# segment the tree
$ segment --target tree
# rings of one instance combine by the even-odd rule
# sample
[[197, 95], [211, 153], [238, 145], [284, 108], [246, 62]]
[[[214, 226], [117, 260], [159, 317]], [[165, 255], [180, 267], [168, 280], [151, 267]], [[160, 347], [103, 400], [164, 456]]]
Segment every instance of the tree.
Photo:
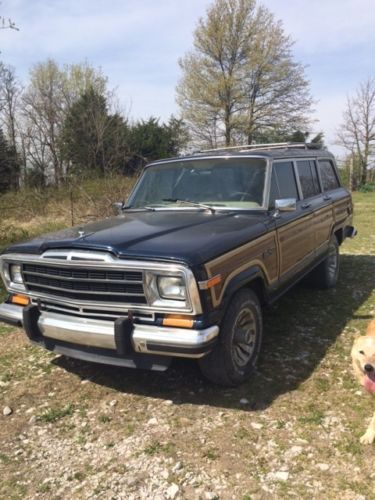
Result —
[[356, 183], [359, 188], [367, 183], [369, 169], [374, 166], [375, 128], [375, 78], [370, 78], [361, 83], [355, 93], [353, 97], [347, 96], [346, 108], [343, 114], [343, 122], [338, 131], [337, 136], [337, 143], [345, 148], [351, 155], [351, 162], [354, 164], [359, 163], [359, 177]]
[[128, 154], [127, 139], [127, 124], [119, 114], [109, 114], [106, 98], [95, 90], [91, 88], [72, 104], [67, 113], [60, 135], [60, 148], [64, 159], [68, 162], [75, 172], [90, 172], [95, 171], [103, 174], [110, 171], [119, 170], [123, 167]]
[[289, 37], [285, 35], [282, 26], [266, 8], [257, 6], [256, 0], [216, 0], [209, 8], [205, 19], [200, 19], [194, 37], [194, 50], [186, 55], [180, 62], [183, 75], [177, 87], [177, 101], [195, 139], [213, 146], [224, 140], [226, 147], [235, 142], [253, 142], [267, 130], [278, 130], [291, 131], [305, 127], [308, 123], [307, 115], [311, 110], [312, 100], [309, 93], [309, 84], [305, 78], [303, 66], [293, 61], [291, 50], [293, 43]]
[[105, 91], [107, 82], [105, 77], [86, 63], [65, 66], [61, 69], [55, 61], [50, 59], [45, 62], [35, 65], [32, 69], [30, 75], [30, 83], [23, 96], [23, 125], [24, 133], [22, 141], [27, 149], [26, 153], [31, 167], [46, 175], [51, 171], [54, 183], [59, 186], [65, 179], [66, 167], [60, 147], [60, 133], [67, 113], [71, 106], [79, 97], [83, 93], [92, 88], [96, 90], [101, 94]]
[[11, 189], [17, 189], [19, 186], [19, 173], [20, 169], [16, 152], [15, 148], [9, 144], [4, 135], [2, 129], [0, 129], [0, 193], [7, 191]]
[[5, 18], [4, 16], [0, 16], [0, 29], [12, 29], [18, 31], [19, 31], [19, 29], [13, 20], [9, 18]]
[[13, 148], [16, 148], [17, 144], [17, 116], [19, 109], [22, 90], [21, 86], [15, 74], [14, 68], [0, 63], [0, 114], [1, 126], [5, 129], [8, 141]]
[[140, 161], [137, 163], [143, 164], [156, 159], [177, 156], [186, 145], [189, 137], [184, 122], [172, 116], [167, 124], [160, 124], [158, 119], [154, 117], [150, 117], [147, 121], [142, 120], [134, 124], [129, 131], [129, 149]]

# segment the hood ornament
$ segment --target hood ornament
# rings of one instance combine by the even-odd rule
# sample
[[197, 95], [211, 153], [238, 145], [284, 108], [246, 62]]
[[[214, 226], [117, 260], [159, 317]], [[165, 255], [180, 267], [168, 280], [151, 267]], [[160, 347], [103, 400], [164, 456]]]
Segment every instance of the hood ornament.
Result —
[[85, 235], [85, 231], [83, 230], [78, 230], [79, 237], [81, 238]]

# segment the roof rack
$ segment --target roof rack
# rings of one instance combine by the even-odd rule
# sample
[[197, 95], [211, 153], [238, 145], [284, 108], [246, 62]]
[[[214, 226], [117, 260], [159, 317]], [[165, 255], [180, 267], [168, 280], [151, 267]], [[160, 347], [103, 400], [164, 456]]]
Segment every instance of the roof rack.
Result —
[[207, 153], [221, 151], [228, 151], [239, 150], [239, 152], [244, 152], [249, 150], [266, 149], [291, 149], [295, 148], [310, 149], [321, 149], [322, 145], [319, 143], [311, 143], [283, 142], [278, 143], [270, 143], [258, 144], [235, 146], [223, 147], [211, 149], [196, 151], [195, 154], [203, 153]]

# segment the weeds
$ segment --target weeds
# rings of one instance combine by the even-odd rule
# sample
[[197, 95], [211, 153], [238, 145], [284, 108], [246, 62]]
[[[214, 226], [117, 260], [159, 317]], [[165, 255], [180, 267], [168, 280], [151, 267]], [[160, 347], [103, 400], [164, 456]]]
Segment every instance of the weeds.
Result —
[[41, 415], [38, 418], [39, 421], [49, 423], [53, 423], [67, 416], [69, 416], [73, 415], [74, 409], [74, 408], [72, 404], [68, 404], [68, 405], [62, 408], [51, 408], [47, 410]]

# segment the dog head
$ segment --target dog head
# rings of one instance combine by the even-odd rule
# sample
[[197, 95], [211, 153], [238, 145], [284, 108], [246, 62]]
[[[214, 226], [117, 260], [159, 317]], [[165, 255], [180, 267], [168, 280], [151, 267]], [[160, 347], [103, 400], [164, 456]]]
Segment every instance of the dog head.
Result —
[[375, 335], [367, 335], [365, 336], [360, 336], [355, 341], [351, 353], [355, 373], [360, 382], [367, 391], [374, 395], [375, 395]]

